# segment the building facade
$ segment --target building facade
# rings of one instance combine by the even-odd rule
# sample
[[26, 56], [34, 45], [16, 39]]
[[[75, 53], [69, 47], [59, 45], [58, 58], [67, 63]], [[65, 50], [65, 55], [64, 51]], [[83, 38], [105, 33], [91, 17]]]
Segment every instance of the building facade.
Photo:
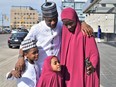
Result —
[[74, 2], [74, 0], [63, 0], [66, 2]]
[[38, 11], [29, 6], [12, 6], [10, 13], [10, 17], [11, 21], [10, 22], [10, 27], [13, 29], [17, 28], [21, 28], [22, 27], [26, 29], [30, 29], [32, 25], [33, 26], [35, 23], [36, 25], [39, 21], [39, 16]]
[[[83, 10], [82, 12], [83, 7], [85, 4], [86, 3], [82, 1], [74, 2], [68, 2], [64, 1], [63, 3], [62, 1], [62, 7], [63, 9], [67, 7], [70, 7], [76, 10], [78, 16], [80, 20], [80, 21], [84, 21], [85, 19], [85, 14], [83, 14]], [[70, 1], [71, 0], [69, 0], [69, 1]]]
[[83, 12], [87, 14], [85, 20], [94, 30], [95, 34], [96, 35], [98, 31], [98, 25], [100, 25], [102, 33], [102, 39], [106, 42], [115, 42], [116, 40], [116, 4], [115, 6], [116, 2], [115, 0], [88, 0], [85, 5], [83, 9]]

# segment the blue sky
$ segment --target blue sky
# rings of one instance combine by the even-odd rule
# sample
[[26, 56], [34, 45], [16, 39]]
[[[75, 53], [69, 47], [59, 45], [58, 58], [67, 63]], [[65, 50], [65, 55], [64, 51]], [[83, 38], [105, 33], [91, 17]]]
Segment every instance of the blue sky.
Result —
[[[39, 10], [37, 11], [41, 11], [41, 5], [46, 1], [44, 0], [0, 0], [0, 27], [2, 25], [1, 18], [2, 18], [2, 14], [6, 14], [7, 17], [10, 17], [10, 12], [11, 6], [31, 6], [33, 8]], [[62, 1], [58, 0], [46, 0], [49, 1], [54, 1], [59, 4], [57, 4], [58, 6], [58, 8], [61, 4], [59, 3]], [[4, 20], [4, 25], [9, 25], [10, 21], [8, 21]]]
[[[10, 17], [10, 12], [11, 6], [31, 6], [33, 8], [39, 10], [37, 11], [41, 11], [41, 7], [40, 9], [41, 5], [46, 1], [44, 0], [0, 0], [0, 25], [1, 27], [2, 22], [1, 24], [1, 20], [2, 16], [1, 17], [2, 14], [6, 14], [6, 16]], [[56, 2], [58, 7], [57, 7], [59, 10], [60, 12], [61, 0], [46, 0], [48, 1], [52, 1]], [[11, 21], [8, 21], [4, 20], [4, 25], [9, 25], [9, 22]], [[86, 0], [74, 0], [77, 1], [88, 1]]]

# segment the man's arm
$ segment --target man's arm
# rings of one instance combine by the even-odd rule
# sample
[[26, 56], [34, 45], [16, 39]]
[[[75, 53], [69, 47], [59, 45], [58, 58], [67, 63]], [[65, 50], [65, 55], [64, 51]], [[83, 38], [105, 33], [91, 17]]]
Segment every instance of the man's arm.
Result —
[[[89, 49], [85, 52], [88, 54], [86, 54], [89, 58], [90, 63], [88, 67], [87, 68], [87, 74], [91, 75], [90, 74], [97, 71], [98, 74], [99, 67], [99, 63], [100, 61], [98, 48], [94, 37], [89, 37], [91, 38], [86, 38], [86, 49]], [[88, 52], [87, 53], [87, 51], [88, 51]]]
[[[15, 70], [20, 72], [25, 71], [25, 67], [24, 54], [21, 48], [22, 48], [20, 45], [19, 53], [18, 60], [15, 65]], [[24, 39], [24, 40], [28, 39], [32, 38], [30, 39], [36, 40], [36, 36], [35, 38], [36, 34], [36, 32], [38, 29], [37, 30], [38, 27], [39, 26], [36, 25], [32, 26], [29, 32], [25, 38]]]
[[15, 65], [15, 70], [21, 72], [25, 70], [25, 68], [24, 55], [22, 49], [20, 49], [19, 52], [18, 60]]
[[[20, 71], [26, 70], [25, 69], [25, 65], [24, 58], [24, 54], [21, 48], [23, 47], [20, 46], [18, 59], [17, 63], [15, 65], [15, 70]], [[35, 27], [32, 26], [32, 27], [27, 35], [24, 39], [25, 40], [31, 38], [31, 39], [35, 39], [35, 31], [36, 33], [35, 29], [36, 31]]]
[[81, 29], [84, 35], [87, 35], [89, 37], [93, 35], [93, 28], [85, 22], [81, 22]]

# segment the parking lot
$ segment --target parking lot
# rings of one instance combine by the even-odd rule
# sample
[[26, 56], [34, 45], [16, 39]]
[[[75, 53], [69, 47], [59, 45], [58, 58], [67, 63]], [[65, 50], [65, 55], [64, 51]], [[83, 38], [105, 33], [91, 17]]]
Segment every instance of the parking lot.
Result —
[[[115, 69], [116, 63], [116, 47], [112, 46], [108, 44], [100, 43], [96, 44], [98, 45], [100, 56], [100, 77], [101, 87], [116, 87], [116, 67]], [[0, 34], [0, 87], [16, 87], [16, 81], [9, 81], [5, 79], [5, 76], [7, 72], [11, 70], [14, 66], [17, 60], [18, 54], [18, 49], [16, 48], [8, 48], [7, 43], [7, 38], [10, 36], [6, 34], [7, 35], [3, 35], [1, 36]]]

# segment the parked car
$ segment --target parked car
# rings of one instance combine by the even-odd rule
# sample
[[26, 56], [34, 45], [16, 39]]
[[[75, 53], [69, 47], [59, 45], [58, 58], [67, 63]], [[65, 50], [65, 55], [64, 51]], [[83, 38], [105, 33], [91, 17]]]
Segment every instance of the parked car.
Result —
[[19, 29], [13, 29], [11, 33], [18, 32], [30, 32], [26, 29], [22, 29], [18, 28]]
[[15, 47], [19, 47], [21, 43], [28, 33], [29, 32], [19, 31], [13, 31], [11, 34], [11, 35], [8, 40], [8, 47], [10, 48]]
[[5, 29], [3, 30], [3, 34], [10, 34], [11, 32], [11, 30]]

